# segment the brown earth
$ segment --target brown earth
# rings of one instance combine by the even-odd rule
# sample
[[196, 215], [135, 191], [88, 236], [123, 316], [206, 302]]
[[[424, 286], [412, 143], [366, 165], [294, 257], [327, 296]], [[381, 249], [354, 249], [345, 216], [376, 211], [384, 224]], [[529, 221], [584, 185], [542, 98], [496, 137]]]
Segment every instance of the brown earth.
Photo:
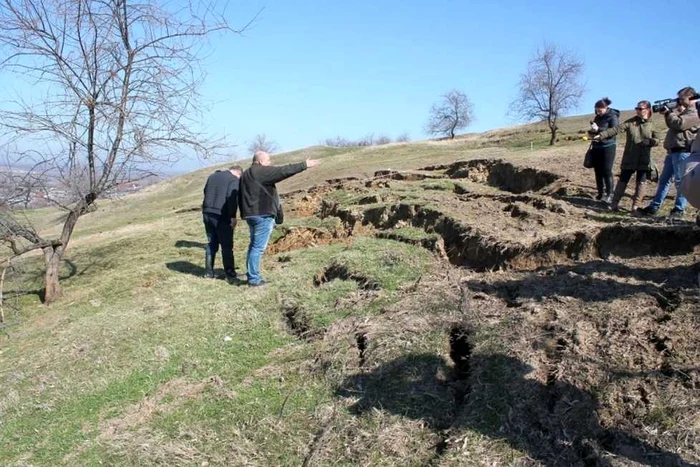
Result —
[[[690, 220], [670, 223], [664, 219], [611, 214], [592, 197], [591, 174], [540, 159], [523, 168], [501, 160], [464, 161], [407, 172], [382, 171], [369, 180], [339, 180], [310, 190], [288, 194], [285, 203], [300, 214], [339, 218], [344, 228], [333, 231], [292, 229], [272, 246], [276, 252], [363, 235], [374, 235], [425, 246], [442, 258], [443, 271], [419, 280], [405, 291], [404, 298], [372, 319], [340, 320], [316, 336], [319, 347], [314, 373], [329, 378], [354, 415], [379, 410], [403, 417], [386, 421], [396, 432], [409, 433], [413, 441], [394, 439], [398, 459], [407, 459], [406, 446], [413, 445], [415, 462], [436, 465], [460, 465], [476, 456], [473, 432], [525, 454], [516, 465], [695, 465], [700, 463], [700, 230]], [[382, 442], [348, 422], [331, 433], [325, 428], [310, 446], [309, 458], [331, 460], [342, 451], [350, 461], [365, 462], [359, 448], [348, 445], [348, 440], [362, 438], [369, 444]], [[405, 351], [426, 332], [444, 333], [444, 355]], [[357, 281], [363, 288], [372, 288], [366, 277], [331, 264], [316, 280], [317, 285], [335, 278]], [[496, 449], [488, 453], [488, 465], [513, 463], [512, 454]], [[297, 334], [309, 335], [308, 324], [290, 324]], [[290, 309], [287, 316], [293, 323], [298, 310]]]

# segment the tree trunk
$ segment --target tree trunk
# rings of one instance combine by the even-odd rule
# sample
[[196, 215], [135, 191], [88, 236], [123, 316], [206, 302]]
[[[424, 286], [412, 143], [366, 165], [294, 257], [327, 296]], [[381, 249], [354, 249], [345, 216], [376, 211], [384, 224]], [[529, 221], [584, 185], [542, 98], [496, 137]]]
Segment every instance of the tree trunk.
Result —
[[46, 247], [44, 250], [45, 265], [46, 269], [45, 278], [45, 283], [44, 302], [47, 306], [51, 304], [62, 297], [62, 289], [59, 282], [59, 274], [60, 264], [63, 254], [64, 249], [61, 247], [54, 249], [54, 247]]
[[556, 128], [552, 128], [551, 131], [551, 135], [549, 145], [551, 146], [555, 145], [556, 137], [556, 132], [557, 132]]

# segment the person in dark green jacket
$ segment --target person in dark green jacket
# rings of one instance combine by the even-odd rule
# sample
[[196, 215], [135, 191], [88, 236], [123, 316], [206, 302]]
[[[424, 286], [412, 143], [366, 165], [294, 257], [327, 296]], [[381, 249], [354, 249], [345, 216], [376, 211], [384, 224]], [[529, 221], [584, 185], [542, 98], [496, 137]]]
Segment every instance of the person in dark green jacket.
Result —
[[651, 103], [645, 100], [639, 102], [636, 107], [636, 115], [616, 127], [608, 129], [599, 133], [595, 136], [594, 141], [600, 141], [622, 133], [626, 133], [626, 141], [621, 164], [621, 173], [609, 208], [614, 211], [619, 211], [619, 203], [632, 176], [636, 174], [636, 184], [632, 202], [631, 211], [634, 212], [643, 201], [646, 189], [646, 182], [653, 167], [651, 155], [652, 147], [659, 145], [659, 137], [650, 120], [651, 116]]

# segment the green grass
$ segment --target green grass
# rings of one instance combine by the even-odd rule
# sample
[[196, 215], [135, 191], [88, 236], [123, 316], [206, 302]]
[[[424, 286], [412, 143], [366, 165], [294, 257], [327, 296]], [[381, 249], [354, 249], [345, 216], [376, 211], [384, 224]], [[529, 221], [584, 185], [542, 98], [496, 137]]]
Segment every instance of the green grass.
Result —
[[[65, 297], [49, 309], [41, 306], [36, 295], [26, 296], [21, 321], [3, 341], [1, 370], [2, 379], [0, 438], [8, 441], [0, 451], [0, 463], [8, 465], [27, 458], [35, 465], [108, 462], [119, 465], [140, 465], [137, 432], [141, 431], [156, 445], [171, 446], [159, 454], [154, 446], [145, 463], [165, 461], [182, 462], [189, 454], [181, 449], [181, 427], [197, 433], [215, 433], [221, 441], [243, 432], [253, 446], [263, 443], [266, 463], [299, 464], [309, 436], [308, 418], [320, 401], [329, 399], [329, 387], [320, 383], [296, 392], [284, 403], [288, 391], [294, 389], [295, 379], [286, 375], [284, 385], [278, 379], [261, 377], [245, 381], [258, 370], [275, 361], [274, 352], [298, 340], [286, 330], [280, 297], [293, 299], [314, 318], [314, 326], [323, 329], [344, 316], [377, 314], [382, 305], [398, 299], [400, 285], [426, 269], [431, 257], [421, 249], [384, 240], [360, 239], [348, 246], [335, 245], [291, 252], [289, 262], [281, 263], [273, 256], [265, 257], [264, 270], [276, 288], [248, 289], [196, 276], [203, 262], [203, 234], [198, 213], [176, 214], [161, 224], [145, 205], [162, 206], [162, 199], [140, 203], [138, 209], [127, 210], [117, 202], [85, 218], [85, 230], [78, 230], [67, 259], [62, 270]], [[106, 421], [125, 416], [133, 405], [151, 397], [169, 382], [181, 377], [194, 382], [217, 376], [226, 390], [236, 394], [235, 403], [212, 390], [186, 401], [107, 440], [100, 436]], [[335, 280], [316, 288], [313, 277], [333, 262], [344, 264], [381, 285], [373, 305], [357, 309], [334, 310], [334, 303], [358, 292], [357, 282]], [[289, 453], [285, 437], [269, 437], [265, 420], [281, 410], [285, 404], [284, 430], [297, 436], [299, 452]], [[203, 459], [227, 459], [228, 444], [202, 440], [196, 449]], [[236, 231], [235, 253], [239, 263], [245, 255], [247, 228]], [[40, 272], [40, 257], [26, 261], [25, 268]], [[42, 277], [38, 273], [23, 286], [38, 289]], [[338, 220], [313, 220], [314, 227], [332, 227]], [[250, 420], [261, 420], [261, 425], [251, 432]], [[298, 219], [290, 222], [290, 227], [305, 225]], [[168, 407], [168, 398], [158, 403]]]

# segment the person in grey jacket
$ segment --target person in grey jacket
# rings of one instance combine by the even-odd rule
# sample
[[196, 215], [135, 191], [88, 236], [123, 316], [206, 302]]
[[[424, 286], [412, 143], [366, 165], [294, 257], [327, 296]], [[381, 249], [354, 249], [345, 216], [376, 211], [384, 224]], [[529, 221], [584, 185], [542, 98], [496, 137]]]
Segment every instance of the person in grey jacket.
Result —
[[[684, 170], [684, 174], [681, 180], [680, 186], [680, 190], [692, 206], [696, 208], [700, 209], [700, 137], [696, 137], [691, 147], [691, 154], [686, 160]], [[693, 103], [696, 107], [696, 111], [700, 114], [700, 99]], [[696, 218], [696, 224], [700, 227], [700, 212]]]
[[233, 230], [236, 224], [236, 217], [238, 202], [239, 181], [242, 171], [242, 166], [234, 165], [225, 170], [218, 170], [208, 177], [203, 191], [204, 197], [202, 205], [203, 221], [207, 238], [207, 243], [205, 257], [205, 276], [210, 279], [215, 277], [214, 268], [215, 258], [220, 246], [226, 280], [235, 281], [236, 277], [233, 249]]
[[695, 105], [691, 105], [691, 99], [697, 94], [692, 87], [686, 87], [677, 92], [678, 104], [676, 110], [670, 110], [664, 106], [661, 110], [668, 130], [663, 145], [667, 152], [662, 171], [660, 175], [656, 193], [654, 198], [650, 204], [640, 210], [643, 214], [652, 215], [658, 211], [663, 203], [670, 189], [671, 185], [675, 183], [676, 195], [674, 206], [670, 214], [670, 218], [683, 218], [687, 202], [680, 190], [680, 184], [685, 168], [685, 162], [690, 154], [690, 149], [700, 125], [700, 119]]

